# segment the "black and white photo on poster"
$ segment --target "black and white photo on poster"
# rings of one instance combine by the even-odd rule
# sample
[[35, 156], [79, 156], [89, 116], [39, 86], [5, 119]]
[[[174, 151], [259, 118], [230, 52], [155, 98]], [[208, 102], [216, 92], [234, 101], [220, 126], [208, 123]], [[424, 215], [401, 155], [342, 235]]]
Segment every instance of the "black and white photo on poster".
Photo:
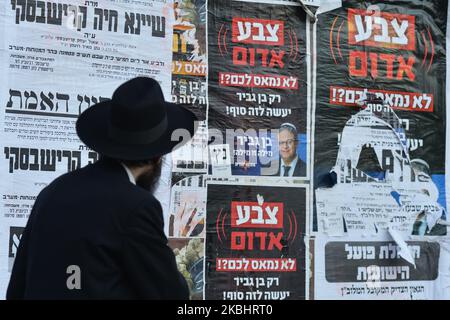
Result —
[[208, 127], [206, 121], [199, 121], [197, 129], [191, 140], [183, 146], [173, 151], [171, 155], [172, 159], [172, 172], [191, 172], [196, 173], [200, 172], [207, 173], [208, 157]]

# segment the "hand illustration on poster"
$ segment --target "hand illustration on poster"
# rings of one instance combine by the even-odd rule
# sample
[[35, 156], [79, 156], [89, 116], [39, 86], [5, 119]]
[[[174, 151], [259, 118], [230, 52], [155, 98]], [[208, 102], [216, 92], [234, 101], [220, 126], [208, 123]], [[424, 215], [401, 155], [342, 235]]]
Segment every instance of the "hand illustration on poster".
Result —
[[188, 173], [172, 173], [172, 181], [170, 210], [170, 214], [168, 226], [168, 233], [169, 237], [204, 237], [205, 233], [206, 191], [206, 183], [205, 176]]

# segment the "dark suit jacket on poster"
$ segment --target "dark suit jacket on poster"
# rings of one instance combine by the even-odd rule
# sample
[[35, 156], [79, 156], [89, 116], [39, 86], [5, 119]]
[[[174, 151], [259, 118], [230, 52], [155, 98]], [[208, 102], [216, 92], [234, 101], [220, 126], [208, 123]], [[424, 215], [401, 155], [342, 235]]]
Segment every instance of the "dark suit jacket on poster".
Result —
[[[302, 177], [306, 176], [306, 163], [303, 161], [298, 157], [298, 159], [295, 167], [293, 173], [292, 177]], [[280, 176], [282, 161], [281, 163], [281, 159], [279, 159], [279, 165], [277, 173], [272, 176]], [[293, 168], [289, 169], [292, 170], [292, 169]]]
[[[96, 163], [59, 177], [41, 192], [36, 201], [20, 242], [7, 293], [7, 299], [189, 299], [188, 287], [182, 275], [178, 272], [174, 254], [167, 244], [167, 239], [163, 231], [163, 219], [161, 205], [148, 191], [131, 183], [125, 170], [119, 163], [112, 160], [101, 160]], [[73, 284], [72, 272], [67, 268], [73, 265], [80, 267], [81, 289], [68, 289], [68, 282]]]

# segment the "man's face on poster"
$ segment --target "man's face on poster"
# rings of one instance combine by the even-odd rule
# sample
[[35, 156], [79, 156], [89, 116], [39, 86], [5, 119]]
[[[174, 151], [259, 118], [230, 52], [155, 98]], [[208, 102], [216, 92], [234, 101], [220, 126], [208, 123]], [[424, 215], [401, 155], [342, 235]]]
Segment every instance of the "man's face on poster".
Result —
[[295, 137], [293, 133], [292, 133], [288, 130], [284, 129], [279, 132], [279, 143], [280, 155], [283, 160], [288, 162], [292, 161], [296, 157], [296, 153], [298, 144], [297, 137]]

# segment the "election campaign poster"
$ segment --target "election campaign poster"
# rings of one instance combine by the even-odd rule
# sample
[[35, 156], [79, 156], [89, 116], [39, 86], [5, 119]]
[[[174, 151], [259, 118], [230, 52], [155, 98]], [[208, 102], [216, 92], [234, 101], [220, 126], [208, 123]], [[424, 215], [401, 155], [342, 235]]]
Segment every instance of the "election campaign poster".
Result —
[[429, 1], [425, 7], [421, 1], [342, 1], [342, 7], [319, 15], [315, 30], [315, 43], [317, 52], [316, 79], [316, 102], [314, 106], [314, 215], [312, 220], [314, 230], [328, 235], [359, 234], [378, 234], [380, 230], [395, 229], [404, 236], [443, 236], [447, 234], [445, 223], [447, 206], [445, 180], [446, 122], [446, 47], [447, 1]]
[[307, 52], [307, 21], [305, 11], [295, 3], [263, 1], [259, 2], [227, 1], [208, 1], [208, 95], [209, 105], [208, 120], [210, 132], [216, 129], [217, 133], [212, 132], [214, 145], [228, 145], [231, 175], [266, 176], [307, 177], [309, 131], [308, 126], [308, 68], [309, 56]]
[[306, 299], [306, 247], [304, 239], [306, 234], [307, 216], [306, 200], [308, 195], [308, 190], [305, 185], [283, 186], [262, 186], [228, 183], [219, 181], [207, 183], [207, 202], [205, 260], [205, 298], [220, 300], [267, 300]]

